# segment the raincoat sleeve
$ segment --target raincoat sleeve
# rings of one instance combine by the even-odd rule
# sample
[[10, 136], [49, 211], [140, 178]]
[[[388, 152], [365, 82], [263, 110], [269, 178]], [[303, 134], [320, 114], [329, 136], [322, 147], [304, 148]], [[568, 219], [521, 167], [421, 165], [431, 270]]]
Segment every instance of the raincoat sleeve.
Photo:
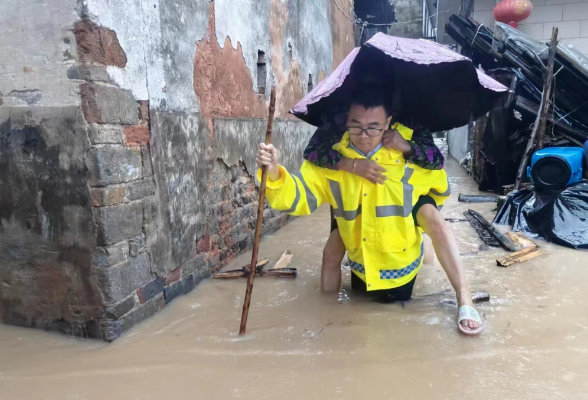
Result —
[[[308, 215], [315, 211], [319, 206], [328, 201], [327, 188], [328, 184], [325, 176], [323, 170], [305, 160], [300, 170], [291, 174], [284, 167], [280, 165], [280, 177], [278, 180], [271, 182], [267, 179], [266, 192], [266, 197], [268, 202], [271, 207], [277, 210], [284, 211], [292, 215], [299, 216]], [[258, 170], [257, 177], [261, 180], [261, 170]]]
[[332, 149], [333, 145], [341, 141], [343, 134], [335, 123], [326, 123], [315, 131], [315, 132], [304, 151], [304, 158], [318, 167], [337, 170], [336, 164], [341, 160], [342, 156], [340, 153]]
[[443, 155], [440, 150], [435, 144], [432, 133], [424, 128], [420, 127], [415, 129], [412, 138], [409, 142], [413, 150], [413, 155], [409, 160], [420, 167], [426, 169], [435, 170], [439, 170], [443, 169], [445, 160]]
[[451, 190], [448, 178], [446, 172], [443, 170], [439, 170], [430, 172], [435, 175], [433, 175], [432, 183], [429, 191], [427, 195], [434, 199], [438, 207], [438, 208], [442, 207], [451, 194]]

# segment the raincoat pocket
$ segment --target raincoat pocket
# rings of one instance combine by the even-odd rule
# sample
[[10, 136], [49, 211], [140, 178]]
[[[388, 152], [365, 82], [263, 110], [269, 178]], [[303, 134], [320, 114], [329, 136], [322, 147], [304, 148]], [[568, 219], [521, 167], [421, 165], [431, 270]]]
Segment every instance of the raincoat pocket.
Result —
[[413, 219], [411, 214], [409, 218], [394, 216], [377, 218], [377, 231], [376, 240], [378, 250], [384, 253], [396, 253], [406, 251], [409, 247], [413, 245], [417, 238]]

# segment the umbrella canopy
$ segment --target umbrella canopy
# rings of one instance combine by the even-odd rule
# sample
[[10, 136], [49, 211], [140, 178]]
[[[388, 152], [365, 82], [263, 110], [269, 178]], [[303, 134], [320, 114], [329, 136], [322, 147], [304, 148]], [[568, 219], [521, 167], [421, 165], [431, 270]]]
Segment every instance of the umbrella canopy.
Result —
[[379, 83], [390, 95], [390, 99], [394, 112], [433, 131], [442, 131], [466, 125], [472, 117], [476, 118], [489, 111], [493, 105], [509, 89], [475, 68], [471, 60], [450, 50], [439, 44], [430, 41], [400, 38], [379, 33], [361, 47], [354, 49], [339, 66], [339, 67], [303, 98], [290, 112], [304, 121], [319, 127], [323, 122], [321, 116], [332, 107], [349, 104], [351, 94], [357, 86], [369, 81]]

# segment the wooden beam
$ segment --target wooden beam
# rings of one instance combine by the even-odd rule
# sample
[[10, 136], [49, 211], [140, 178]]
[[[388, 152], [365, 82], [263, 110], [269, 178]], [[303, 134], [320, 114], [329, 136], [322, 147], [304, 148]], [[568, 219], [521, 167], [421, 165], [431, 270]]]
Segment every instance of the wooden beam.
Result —
[[292, 253], [288, 250], [286, 250], [281, 256], [276, 263], [270, 270], [285, 268], [289, 265], [293, 257], [293, 253]]
[[535, 121], [534, 126], [518, 170], [514, 190], [515, 192], [519, 190], [529, 159], [535, 147], [542, 148], [544, 135], [546, 126], [547, 115], [550, 103], [550, 97], [553, 78], [553, 68], [557, 43], [558, 27], [552, 28], [552, 35], [549, 49], [547, 67], [544, 74], [544, 82], [540, 108]]
[[535, 246], [536, 247], [527, 247], [523, 249], [499, 259], [497, 259], [497, 265], [501, 267], [507, 267], [513, 264], [522, 262], [536, 257], [542, 254], [539, 248]]

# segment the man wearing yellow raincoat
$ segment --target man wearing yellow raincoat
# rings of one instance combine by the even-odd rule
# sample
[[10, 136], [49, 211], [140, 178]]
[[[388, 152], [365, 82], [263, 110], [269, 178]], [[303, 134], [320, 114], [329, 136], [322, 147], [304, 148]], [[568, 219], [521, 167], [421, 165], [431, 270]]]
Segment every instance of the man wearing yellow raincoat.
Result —
[[[299, 172], [290, 173], [279, 163], [277, 151], [272, 145], [261, 144], [257, 159], [258, 166], [268, 167], [267, 199], [271, 207], [295, 215], [309, 215], [326, 202], [333, 207], [339, 231], [351, 263], [352, 281], [360, 281], [367, 292], [393, 294], [405, 299], [410, 298], [416, 276], [421, 267], [423, 258], [423, 244], [422, 231], [416, 222], [416, 213], [421, 204], [419, 200], [423, 195], [432, 199], [437, 206], [442, 206], [450, 192], [447, 176], [444, 170], [428, 170], [406, 162], [402, 152], [382, 146], [383, 132], [391, 125], [391, 118], [386, 108], [385, 96], [374, 87], [363, 87], [354, 94], [348, 116], [348, 130], [343, 137], [333, 148], [350, 160], [371, 159], [384, 169], [385, 183], [377, 185], [347, 171], [323, 169], [305, 160]], [[458, 322], [459, 329], [466, 334], [478, 334], [483, 328], [478, 314], [471, 304], [471, 298], [459, 265], [445, 269], [461, 300]], [[413, 131], [396, 123], [394, 128], [408, 141]]]

